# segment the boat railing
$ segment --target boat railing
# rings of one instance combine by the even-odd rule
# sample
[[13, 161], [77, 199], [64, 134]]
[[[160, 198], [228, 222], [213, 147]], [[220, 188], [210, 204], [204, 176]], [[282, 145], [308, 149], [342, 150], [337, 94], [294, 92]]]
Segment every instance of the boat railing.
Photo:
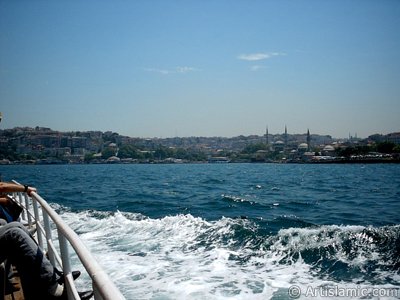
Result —
[[[24, 223], [30, 228], [36, 228], [36, 238], [38, 243], [42, 250], [47, 251], [49, 259], [53, 266], [60, 267], [63, 271], [69, 300], [79, 300], [80, 298], [73, 280], [72, 273], [69, 250], [69, 245], [72, 247], [81, 263], [86, 270], [92, 281], [92, 285], [95, 300], [121, 300], [125, 298], [109, 277], [97, 262], [76, 233], [67, 225], [53, 208], [36, 192], [32, 192], [29, 197], [26, 193], [13, 193], [12, 197], [23, 209], [19, 220]], [[58, 239], [60, 253], [59, 254], [53, 240]], [[54, 225], [57, 230], [57, 237], [52, 236]]]

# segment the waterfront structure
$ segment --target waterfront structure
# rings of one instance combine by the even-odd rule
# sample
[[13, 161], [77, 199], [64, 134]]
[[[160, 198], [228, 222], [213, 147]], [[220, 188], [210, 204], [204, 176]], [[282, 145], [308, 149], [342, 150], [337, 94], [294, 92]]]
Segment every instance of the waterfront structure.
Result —
[[387, 135], [387, 141], [390, 142], [394, 143], [395, 144], [400, 144], [400, 132], [395, 132], [397, 133], [391, 133]]
[[64, 132], [54, 131], [49, 128], [39, 127], [34, 128], [22, 127], [11, 129], [0, 130], [0, 160], [5, 159], [11, 161], [27, 163], [38, 161], [45, 163], [66, 163], [70, 162], [77, 163], [90, 161], [100, 163], [112, 156], [139, 162], [162, 161], [168, 158], [182, 159], [184, 161], [207, 161], [207, 157], [217, 157], [226, 156], [231, 161], [276, 161], [284, 158], [300, 160], [306, 156], [319, 152], [337, 154], [330, 149], [323, 150], [326, 145], [332, 145], [336, 142], [335, 150], [342, 150], [348, 148], [373, 145], [374, 143], [391, 142], [396, 143], [400, 141], [400, 133], [393, 133], [386, 135], [374, 135], [365, 140], [349, 141], [336, 140], [327, 135], [310, 134], [310, 130], [302, 134], [288, 134], [287, 126], [285, 125], [284, 133], [270, 135], [268, 125], [265, 129], [265, 135], [236, 136], [231, 138], [219, 137], [133, 138], [119, 135], [119, 133], [94, 131], [84, 132]]
[[390, 142], [395, 144], [400, 145], [400, 132], [393, 132], [395, 133], [390, 133], [386, 135], [376, 134], [369, 136], [368, 139], [374, 142]]
[[324, 156], [335, 156], [335, 148], [331, 145], [326, 145], [323, 149], [321, 154]]
[[286, 146], [285, 142], [284, 142], [280, 140], [279, 140], [275, 142], [274, 145], [274, 151], [278, 152], [282, 152], [285, 151], [285, 147], [286, 149], [285, 144]]
[[299, 153], [304, 153], [308, 151], [309, 151], [309, 145], [306, 143], [302, 143], [300, 144], [299, 144], [297, 149]]

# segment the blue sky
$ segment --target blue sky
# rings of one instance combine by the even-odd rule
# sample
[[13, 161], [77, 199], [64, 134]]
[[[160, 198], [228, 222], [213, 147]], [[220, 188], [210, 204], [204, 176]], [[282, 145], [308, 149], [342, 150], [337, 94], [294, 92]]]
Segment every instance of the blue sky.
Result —
[[101, 1], [22, 1], [0, 0], [0, 110], [4, 116], [0, 128], [11, 128], [15, 126], [42, 126], [63, 131], [108, 130], [135, 137], [210, 136], [230, 136], [257, 134], [264, 134], [267, 124], [271, 133], [282, 133], [286, 124], [289, 133], [305, 133], [309, 127], [311, 133], [329, 134], [335, 137], [347, 137], [349, 133], [363, 137], [376, 133], [388, 133], [400, 130], [400, 0], [338, 0], [224, 1], [220, 0], [176, 1], [169, 0]]

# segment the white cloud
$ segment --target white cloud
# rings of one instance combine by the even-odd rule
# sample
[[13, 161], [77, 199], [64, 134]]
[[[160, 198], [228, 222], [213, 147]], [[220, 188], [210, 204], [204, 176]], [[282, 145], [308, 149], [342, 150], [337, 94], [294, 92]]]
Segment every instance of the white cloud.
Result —
[[178, 67], [176, 68], [176, 72], [181, 73], [186, 73], [198, 70], [192, 67], [189, 67], [185, 66], [183, 67]]
[[150, 68], [146, 68], [143, 70], [150, 72], [158, 73], [164, 75], [175, 74], [179, 73], [182, 74], [195, 71], [198, 71], [198, 69], [192, 67], [184, 66], [179, 66], [172, 69], [166, 69]]
[[237, 58], [241, 60], [252, 61], [257, 61], [271, 58], [275, 56], [280, 56], [285, 55], [284, 53], [274, 52], [271, 52], [267, 53], [261, 53], [243, 54], [239, 55]]
[[170, 73], [172, 73], [168, 70], [163, 69], [151, 68], [145, 68], [145, 71], [150, 72], [158, 73], [161, 74], [166, 75]]
[[256, 53], [252, 54], [242, 54], [238, 56], [238, 59], [242, 60], [251, 61], [255, 61], [262, 60], [268, 58], [269, 58], [268, 54], [262, 53]]
[[261, 69], [264, 69], [265, 67], [266, 66], [258, 65], [255, 65], [251, 66], [251, 68], [252, 71], [257, 71]]

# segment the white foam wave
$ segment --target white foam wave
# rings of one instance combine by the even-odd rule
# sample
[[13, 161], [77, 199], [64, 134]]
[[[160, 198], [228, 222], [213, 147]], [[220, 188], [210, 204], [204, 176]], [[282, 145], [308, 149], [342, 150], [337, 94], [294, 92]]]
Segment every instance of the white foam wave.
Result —
[[[75, 213], [65, 212], [62, 216], [71, 227], [78, 232], [81, 238], [101, 265], [115, 282], [127, 299], [269, 299], [274, 298], [289, 299], [288, 288], [294, 285], [299, 286], [302, 291], [306, 291], [308, 287], [330, 286], [339, 284], [329, 279], [316, 276], [313, 266], [305, 262], [299, 253], [299, 258], [281, 263], [289, 252], [301, 253], [302, 249], [339, 244], [342, 234], [361, 234], [365, 227], [357, 226], [324, 226], [317, 228], [293, 228], [281, 230], [270, 247], [262, 246], [258, 249], [245, 246], [239, 247], [232, 247], [235, 243], [231, 238], [236, 225], [251, 226], [250, 221], [225, 218], [212, 222], [188, 215], [171, 216], [160, 219], [149, 219], [137, 214], [115, 213], [99, 218], [88, 212]], [[340, 282], [341, 288], [361, 287], [358, 282]], [[368, 258], [365, 253], [361, 253], [351, 263], [357, 264]], [[82, 285], [88, 285], [88, 278], [84, 277], [80, 280]], [[361, 285], [367, 288], [372, 286], [366, 282]], [[386, 283], [385, 288], [395, 286]], [[244, 260], [236, 259], [239, 257], [248, 257]], [[349, 258], [343, 255], [343, 261]], [[337, 255], [340, 259], [340, 250]]]

